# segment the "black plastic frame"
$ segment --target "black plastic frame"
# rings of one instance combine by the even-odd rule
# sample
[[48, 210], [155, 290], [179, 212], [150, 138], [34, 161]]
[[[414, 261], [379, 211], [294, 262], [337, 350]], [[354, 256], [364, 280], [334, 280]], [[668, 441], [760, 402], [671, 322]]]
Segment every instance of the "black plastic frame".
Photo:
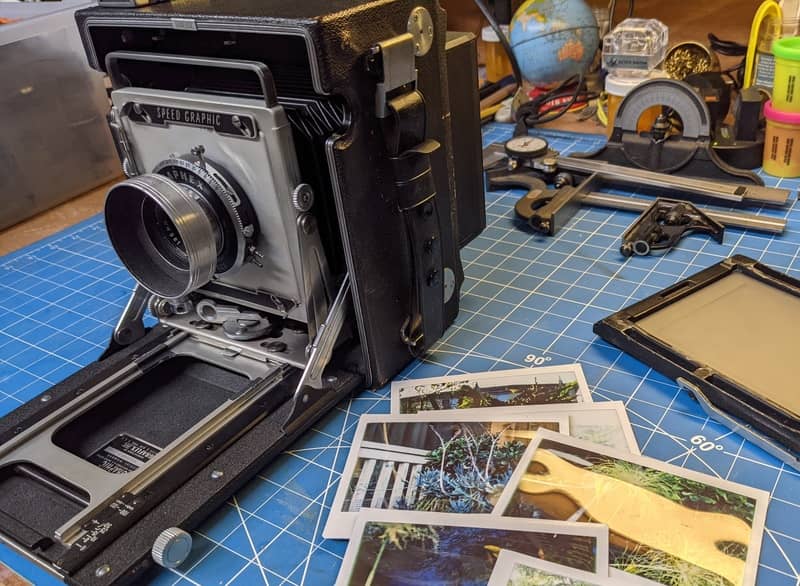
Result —
[[639, 321], [664, 309], [733, 273], [737, 272], [800, 298], [800, 281], [778, 272], [745, 256], [733, 256], [659, 293], [596, 323], [593, 329], [600, 337], [658, 371], [680, 382], [687, 381], [687, 387], [695, 387], [713, 407], [731, 416], [750, 431], [781, 445], [793, 458], [796, 464], [800, 466], [800, 419], [775, 404], [765, 401], [751, 390], [727, 377], [724, 373], [709, 368], [694, 357], [682, 354], [666, 343], [645, 331], [638, 325]]

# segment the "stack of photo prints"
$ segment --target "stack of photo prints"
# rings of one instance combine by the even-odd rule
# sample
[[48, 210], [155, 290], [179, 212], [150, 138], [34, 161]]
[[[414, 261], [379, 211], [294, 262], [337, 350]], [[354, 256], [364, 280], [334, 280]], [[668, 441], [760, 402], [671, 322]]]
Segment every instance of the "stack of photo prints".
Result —
[[361, 417], [324, 532], [326, 539], [350, 539], [338, 579], [338, 585], [485, 585], [496, 586], [661, 584], [679, 586], [749, 586], [755, 583], [769, 494], [642, 456], [622, 402], [593, 402], [580, 364], [396, 382], [391, 387], [391, 415], [368, 415]]

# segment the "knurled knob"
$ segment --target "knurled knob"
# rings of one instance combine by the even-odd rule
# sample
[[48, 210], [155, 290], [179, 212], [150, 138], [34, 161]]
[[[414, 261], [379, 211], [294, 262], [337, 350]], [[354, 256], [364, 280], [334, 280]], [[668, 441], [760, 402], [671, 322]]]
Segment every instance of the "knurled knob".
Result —
[[297, 211], [302, 213], [310, 211], [314, 203], [314, 193], [312, 187], [309, 185], [304, 183], [297, 186], [293, 192], [292, 197], [292, 204]]
[[160, 566], [171, 569], [176, 568], [182, 564], [186, 559], [191, 551], [192, 545], [192, 538], [190, 534], [180, 528], [172, 527], [165, 530], [158, 536], [153, 545], [151, 552], [153, 560]]

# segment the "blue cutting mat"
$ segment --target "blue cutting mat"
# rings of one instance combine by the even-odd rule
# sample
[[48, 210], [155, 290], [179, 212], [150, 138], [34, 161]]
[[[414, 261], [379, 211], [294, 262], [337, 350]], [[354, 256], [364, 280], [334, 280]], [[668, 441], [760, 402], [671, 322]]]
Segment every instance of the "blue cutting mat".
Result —
[[[400, 376], [412, 378], [528, 366], [530, 360], [541, 356], [551, 364], [582, 362], [596, 400], [624, 400], [643, 453], [669, 462], [767, 490], [772, 494], [758, 583], [765, 586], [800, 586], [800, 475], [703, 416], [696, 404], [669, 380], [600, 341], [592, 333], [592, 323], [735, 253], [748, 255], [800, 278], [800, 210], [776, 212], [789, 216], [790, 230], [781, 238], [729, 229], [723, 246], [702, 237], [690, 237], [666, 257], [623, 260], [618, 251], [619, 237], [636, 215], [585, 207], [555, 239], [530, 235], [514, 219], [513, 207], [520, 193], [504, 192], [487, 194], [488, 229], [463, 252], [466, 276], [462, 310], [457, 322], [426, 360], [410, 365]], [[265, 470], [196, 532], [193, 553], [180, 571], [164, 571], [155, 582], [159, 584], [333, 584], [346, 543], [322, 540], [321, 534], [359, 415], [389, 412], [389, 388], [365, 392], [339, 406], [280, 459]], [[96, 218], [0, 261], [0, 413], [6, 413], [96, 358], [104, 347], [133, 283], [110, 249], [101, 219]], [[560, 152], [592, 150], [602, 142], [596, 137], [558, 133], [542, 133]], [[39, 585], [57, 583], [6, 548], [0, 548], [0, 559]], [[486, 144], [507, 139], [511, 129], [497, 125], [485, 129]], [[782, 186], [797, 189], [798, 181], [784, 181]]]

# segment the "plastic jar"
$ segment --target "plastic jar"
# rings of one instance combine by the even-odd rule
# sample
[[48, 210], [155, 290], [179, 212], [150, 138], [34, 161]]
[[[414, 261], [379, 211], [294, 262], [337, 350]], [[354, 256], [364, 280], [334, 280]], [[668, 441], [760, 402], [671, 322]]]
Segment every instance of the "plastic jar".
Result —
[[800, 37], [787, 37], [776, 40], [772, 46], [772, 52], [775, 57], [775, 74], [772, 98], [773, 106], [776, 110], [783, 112], [800, 112]]
[[[606, 76], [605, 88], [608, 98], [607, 105], [608, 117], [607, 134], [609, 138], [613, 130], [617, 111], [622, 101], [632, 90], [645, 81], [668, 77], [662, 70], [653, 70], [645, 76], [624, 77], [611, 73]], [[656, 119], [662, 112], [661, 106], [655, 106], [644, 111], [637, 125], [637, 130], [641, 132], [650, 131]]]
[[[486, 69], [486, 79], [490, 82], [497, 82], [509, 75], [512, 71], [512, 67], [509, 59], [494, 29], [490, 26], [486, 26], [482, 30], [481, 38], [484, 43], [484, 57]], [[500, 25], [501, 30], [508, 36], [509, 25]]]
[[785, 112], [776, 109], [770, 100], [764, 105], [764, 113], [766, 120], [766, 129], [763, 166], [765, 172], [774, 176], [787, 178], [794, 177], [800, 177], [800, 112]]
[[779, 4], [780, 4], [782, 11], [782, 36], [790, 37], [800, 34], [800, 0], [780, 0]]

